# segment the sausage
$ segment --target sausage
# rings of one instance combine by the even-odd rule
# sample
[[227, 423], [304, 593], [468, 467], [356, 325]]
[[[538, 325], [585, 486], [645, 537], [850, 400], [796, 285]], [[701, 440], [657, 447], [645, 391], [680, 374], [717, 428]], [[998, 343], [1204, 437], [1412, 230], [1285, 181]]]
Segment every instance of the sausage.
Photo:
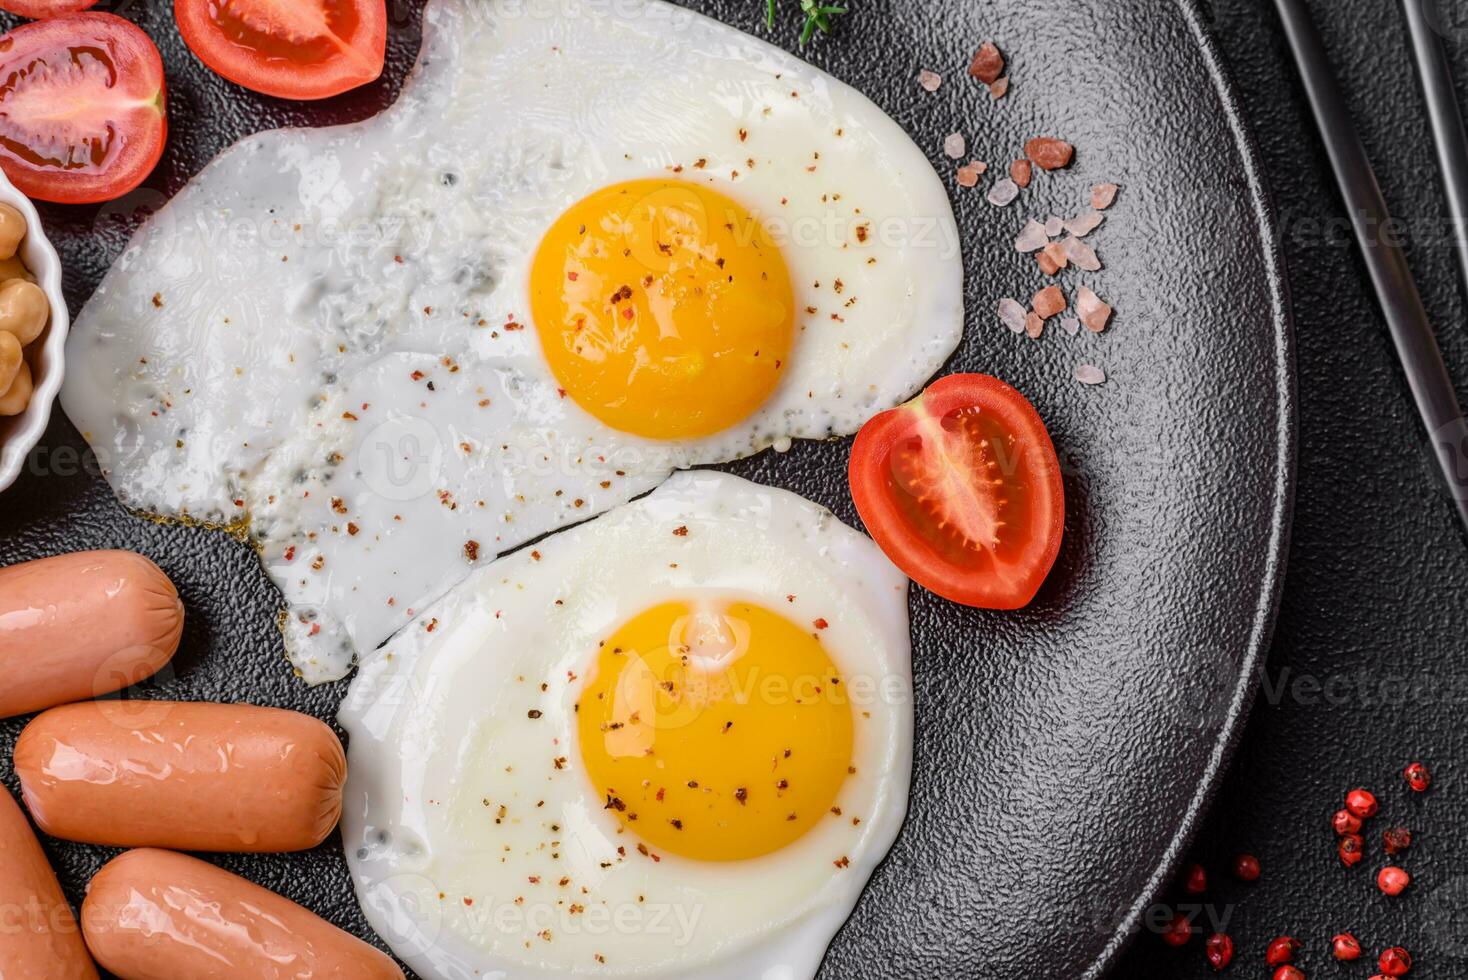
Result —
[[55, 978], [59, 980], [95, 980], [98, 976], [72, 912], [45, 855], [21, 809], [7, 792], [0, 788], [0, 976], [7, 978]]
[[100, 965], [123, 980], [355, 980], [402, 980], [403, 974], [389, 957], [288, 899], [196, 858], [165, 850], [141, 849], [126, 852], [105, 865], [93, 878], [80, 914], [86, 942]]
[[33, 712], [57, 705], [112, 693], [153, 675], [169, 661], [178, 646], [183, 627], [183, 608], [173, 584], [157, 566], [143, 556], [124, 551], [97, 551], [68, 554], [0, 568], [0, 718]]
[[249, 705], [136, 701], [67, 704], [38, 715], [21, 733], [13, 753], [26, 804], [40, 828], [52, 836], [88, 843], [124, 847], [165, 847], [182, 850], [253, 852], [295, 851], [315, 847], [336, 827], [341, 811], [347, 760], [340, 740], [324, 722], [298, 712]]

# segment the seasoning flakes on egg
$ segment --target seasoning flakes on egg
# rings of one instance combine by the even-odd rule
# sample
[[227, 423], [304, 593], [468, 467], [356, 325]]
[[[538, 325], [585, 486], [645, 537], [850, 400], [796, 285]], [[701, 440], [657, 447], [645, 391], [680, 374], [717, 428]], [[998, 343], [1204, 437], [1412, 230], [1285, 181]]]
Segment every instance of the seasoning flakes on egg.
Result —
[[[357, 652], [373, 649], [482, 560], [645, 493], [678, 469], [855, 431], [871, 414], [901, 402], [953, 352], [962, 329], [961, 255], [948, 197], [922, 150], [863, 96], [807, 64], [726, 27], [657, 2], [606, 5], [572, 0], [573, 17], [523, 18], [508, 0], [441, 0], [426, 9], [423, 63], [396, 104], [375, 119], [345, 127], [257, 134], [226, 152], [169, 203], [167, 220], [149, 219], [75, 322], [62, 404], [109, 466], [106, 475], [123, 504], [140, 511], [247, 528], [288, 605], [311, 612], [285, 618], [287, 653], [312, 683], [344, 676]], [[260, 236], [229, 234], [228, 216], [270, 215]], [[526, 128], [522, 121], [569, 112], [586, 125]], [[333, 161], [335, 194], [317, 198], [318, 162]], [[657, 80], [687, 79], [674, 93]]]
[[[824, 908], [847, 908], [890, 845], [903, 818], [911, 766], [911, 682], [905, 579], [866, 538], [807, 500], [715, 471], [678, 473], [652, 494], [481, 568], [422, 615], [435, 629], [411, 631], [362, 665], [339, 714], [351, 738], [344, 832], [350, 870], [378, 932], [420, 973], [567, 973], [599, 958], [651, 977], [705, 977], [733, 963], [752, 977], [779, 965], [811, 977], [835, 928]], [[421, 926], [432, 922], [432, 963], [423, 960]], [[596, 928], [618, 916], [640, 925], [632, 931]], [[394, 908], [426, 909], [431, 915], [385, 920]]]

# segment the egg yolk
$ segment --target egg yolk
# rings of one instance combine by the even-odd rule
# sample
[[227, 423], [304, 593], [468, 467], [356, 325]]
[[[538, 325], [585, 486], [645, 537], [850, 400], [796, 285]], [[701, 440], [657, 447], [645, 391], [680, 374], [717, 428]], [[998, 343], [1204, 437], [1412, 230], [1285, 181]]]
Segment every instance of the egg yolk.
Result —
[[655, 856], [665, 852], [709, 862], [756, 858], [788, 846], [833, 812], [838, 792], [852, 769], [853, 713], [838, 671], [812, 629], [802, 628], [776, 612], [748, 603], [666, 602], [638, 614], [603, 643], [576, 708], [581, 757], [599, 799]]
[[560, 387], [582, 408], [616, 430], [656, 439], [700, 437], [726, 429], [751, 415], [770, 397], [787, 365], [794, 334], [794, 298], [784, 259], [762, 225], [742, 205], [713, 188], [671, 179], [643, 179], [611, 185], [572, 205], [549, 229], [533, 258], [530, 281], [532, 316], [547, 361]]

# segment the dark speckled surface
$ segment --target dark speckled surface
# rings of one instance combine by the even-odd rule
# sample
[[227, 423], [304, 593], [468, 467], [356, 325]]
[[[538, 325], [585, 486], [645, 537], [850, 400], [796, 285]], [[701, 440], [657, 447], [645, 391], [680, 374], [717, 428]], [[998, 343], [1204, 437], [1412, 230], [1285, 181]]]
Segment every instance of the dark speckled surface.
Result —
[[[1255, 850], [1266, 871], [1254, 887], [1224, 881], [1206, 895], [1204, 915], [1226, 921], [1239, 950], [1234, 974], [1264, 977], [1263, 948], [1274, 936], [1291, 932], [1307, 944], [1298, 961], [1309, 977], [1369, 977], [1381, 948], [1402, 944], [1414, 955], [1413, 977], [1468, 977], [1468, 730], [1463, 723], [1468, 704], [1468, 553], [1448, 499], [1438, 490], [1427, 449], [1357, 249], [1345, 233], [1346, 218], [1270, 3], [1263, 0], [1218, 0], [1213, 21], [1259, 141], [1279, 214], [1294, 297], [1300, 409], [1297, 499], [1283, 600], [1260, 694], [1217, 803], [1202, 828], [1196, 853], [1217, 879], [1235, 850]], [[1317, 22], [1400, 232], [1461, 399], [1468, 390], [1468, 317], [1423, 103], [1415, 83], [1397, 0], [1310, 0]], [[1142, 934], [1117, 969], [1117, 977], [1198, 980], [1215, 975], [1204, 962], [1199, 937], [1180, 951]], [[1346, 790], [1360, 784], [1376, 789], [1383, 809], [1367, 831], [1367, 858], [1351, 871], [1340, 866], [1328, 822]], [[1412, 849], [1396, 859], [1415, 879], [1401, 898], [1388, 899], [1374, 888], [1374, 874], [1386, 861], [1379, 834], [1400, 823], [1417, 835]], [[1468, 105], [1468, 6], [1457, 0], [1426, 0], [1437, 6], [1462, 105]], [[1436, 788], [1414, 798], [1397, 774], [1408, 761], [1419, 757], [1434, 769]], [[1329, 940], [1342, 929], [1355, 932], [1368, 954], [1349, 968], [1330, 959]]]
[[[918, 725], [914, 793], [908, 826], [825, 963], [827, 976], [1077, 977], [1115, 956], [1127, 918], [1141, 909], [1176, 857], [1235, 733], [1267, 635], [1282, 563], [1293, 448], [1292, 354], [1269, 237], [1278, 223], [1257, 195], [1239, 124], [1193, 15], [1168, 1], [1030, 0], [1024, 3], [864, 3], [807, 56], [864, 90], [917, 138], [949, 180], [964, 238], [969, 316], [965, 341], [950, 368], [995, 373], [1022, 389], [1047, 421], [1067, 466], [1068, 530], [1058, 567], [1031, 608], [1011, 615], [965, 610], [916, 592], [912, 606]], [[246, 548], [206, 531], [161, 527], [127, 516], [79, 460], [83, 443], [59, 417], [25, 479], [2, 498], [0, 563], [85, 547], [132, 547], [153, 557], [176, 579], [189, 612], [183, 647], [171, 670], [139, 696], [252, 701], [332, 715], [343, 685], [308, 689], [290, 676], [273, 623], [278, 599]], [[159, 41], [169, 73], [172, 134], [167, 157], [146, 188], [112, 208], [46, 208], [46, 223], [67, 264], [69, 301], [78, 309], [145, 208], [170, 193], [235, 137], [264, 127], [360, 119], [390, 99], [417, 47], [414, 6], [393, 10], [388, 73], [378, 86], [328, 103], [297, 107], [242, 91], [202, 70], [179, 42], [165, 3], [125, 8]], [[990, 313], [1000, 295], [1029, 296], [1042, 279], [1009, 244], [1026, 215], [1078, 212], [1092, 183], [1110, 179], [1125, 188], [1094, 241], [1108, 269], [1085, 278], [1120, 311], [1106, 335], [1069, 338], [1056, 330], [1038, 343], [1008, 333]], [[968, 135], [973, 155], [1002, 169], [1031, 135], [1058, 134], [1080, 147], [1073, 170], [1039, 177], [1017, 206], [1000, 211], [955, 185], [940, 142], [953, 129]], [[335, 841], [307, 855], [220, 858], [220, 862], [366, 936]], [[856, 522], [844, 481], [847, 440], [763, 455], [730, 468], [748, 477], [798, 490]], [[1011, 57], [1014, 91], [997, 105], [962, 73], [976, 44], [992, 36]], [[73, 899], [109, 852], [46, 842]], [[742, 29], [762, 34], [762, 3], [712, 0], [695, 5]], [[1112, 380], [1097, 389], [1070, 380], [1077, 363], [1100, 364]], [[919, 67], [944, 72], [946, 85], [929, 96], [912, 81]], [[0, 759], [21, 725], [0, 723]], [[793, 44], [794, 12], [776, 36]]]

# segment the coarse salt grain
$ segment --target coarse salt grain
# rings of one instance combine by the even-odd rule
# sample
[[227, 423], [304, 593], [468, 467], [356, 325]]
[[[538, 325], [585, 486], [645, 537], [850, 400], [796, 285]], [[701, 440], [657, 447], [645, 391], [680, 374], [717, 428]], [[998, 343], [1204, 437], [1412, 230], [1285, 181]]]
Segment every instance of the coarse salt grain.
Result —
[[1048, 239], [1045, 227], [1031, 218], [1026, 224], [1015, 241], [1015, 247], [1018, 252], [1026, 254], [1034, 252], [1046, 246]]
[[1094, 249], [1084, 242], [1072, 236], [1065, 239], [1061, 245], [1068, 260], [1079, 268], [1086, 271], [1098, 271], [1103, 267]]
[[1048, 217], [1045, 223], [1045, 231], [1048, 237], [1053, 238], [1057, 237], [1064, 231], [1064, 224], [1061, 218], [1052, 215]]
[[972, 188], [977, 185], [980, 173], [978, 170], [971, 165], [959, 167], [956, 172], [956, 180], [960, 186]]
[[1095, 210], [1100, 211], [1109, 208], [1114, 201], [1119, 189], [1119, 185], [1112, 183], [1094, 185], [1091, 194], [1091, 207]]
[[1012, 179], [1004, 178], [995, 182], [986, 197], [991, 204], [1000, 207], [1006, 206], [1013, 202], [1019, 193], [1019, 187]]
[[1004, 68], [1004, 59], [1001, 52], [992, 42], [985, 42], [975, 54], [970, 65], [969, 72], [971, 76], [986, 84], [991, 84], [997, 81]]
[[1064, 222], [1064, 228], [1078, 238], [1084, 237], [1097, 228], [1104, 220], [1104, 215], [1096, 211], [1090, 211]]
[[918, 77], [918, 81], [921, 87], [926, 91], [930, 93], [937, 91], [942, 82], [942, 77], [938, 74], [932, 71], [924, 69], [919, 72]]
[[1044, 319], [1048, 319], [1064, 311], [1067, 304], [1065, 295], [1059, 286], [1051, 285], [1037, 292], [1032, 299], [1032, 305], [1035, 313]]
[[1010, 88], [1010, 81], [1007, 76], [998, 79], [994, 82], [990, 84], [989, 88], [992, 100], [998, 100], [1004, 98], [1007, 94]]
[[959, 159], [964, 155], [966, 147], [966, 142], [964, 136], [958, 133], [952, 133], [945, 137], [943, 144], [943, 150], [946, 156], [953, 159]]
[[1057, 270], [1066, 268], [1070, 261], [1064, 244], [1059, 242], [1050, 242], [1044, 248], [1044, 253]]
[[1098, 334], [1103, 331], [1112, 315], [1112, 307], [1106, 303], [1089, 288], [1082, 285], [1076, 292], [1075, 311], [1087, 329]]
[[1037, 339], [1042, 335], [1044, 327], [1044, 320], [1037, 312], [1030, 312], [1027, 316], [1025, 324], [1025, 333], [1032, 339]]
[[1018, 333], [1025, 331], [1026, 310], [1019, 302], [1011, 298], [1006, 297], [999, 301], [997, 313], [1001, 322], [1013, 332]]
[[1061, 326], [1068, 335], [1073, 336], [1077, 335], [1081, 325], [1079, 319], [1073, 316], [1064, 316], [1060, 322]]
[[1106, 379], [1104, 372], [1098, 367], [1087, 364], [1076, 366], [1074, 373], [1075, 380], [1086, 385], [1098, 385], [1104, 383]]

